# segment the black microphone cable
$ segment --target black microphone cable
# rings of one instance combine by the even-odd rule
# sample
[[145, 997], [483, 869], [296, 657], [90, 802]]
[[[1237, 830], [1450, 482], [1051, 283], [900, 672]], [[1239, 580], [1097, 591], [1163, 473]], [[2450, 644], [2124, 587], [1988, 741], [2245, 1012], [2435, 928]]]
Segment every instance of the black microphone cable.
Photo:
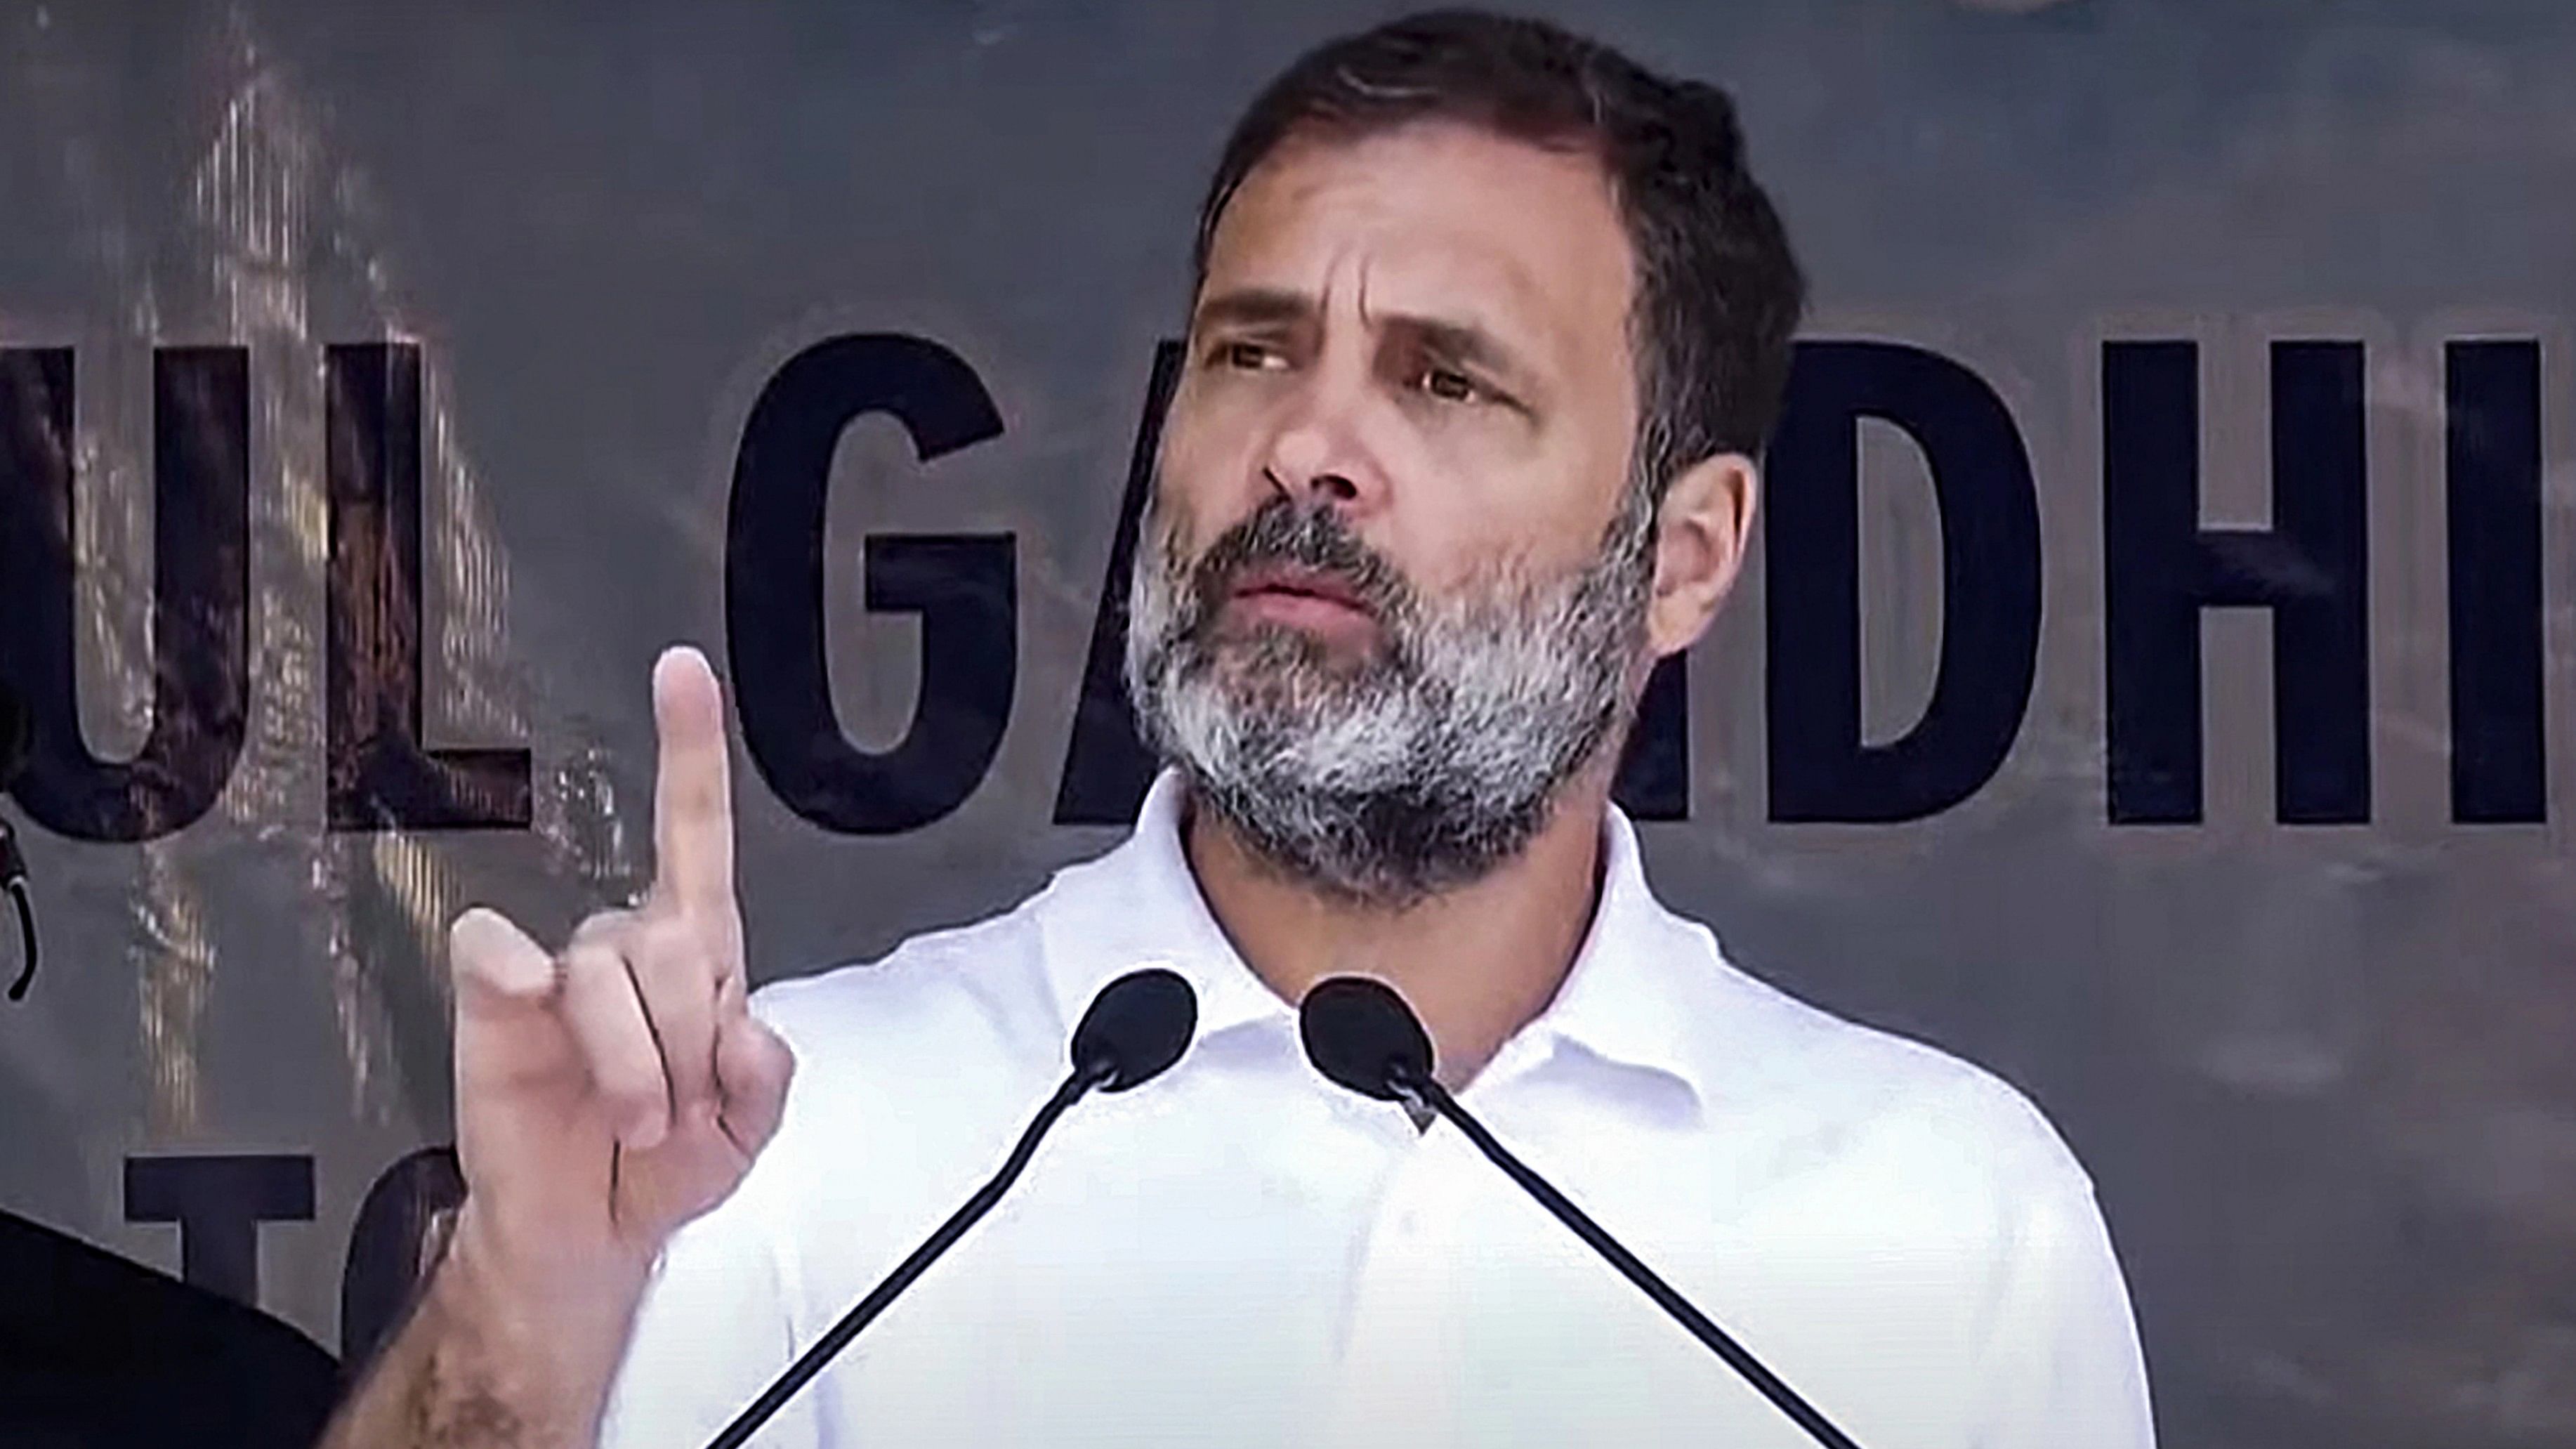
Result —
[[1311, 1061], [1326, 1077], [1351, 1090], [1438, 1114], [1453, 1124], [1478, 1150], [1787, 1416], [1827, 1449], [1858, 1449], [1857, 1444], [1547, 1181], [1507, 1150], [1434, 1079], [1432, 1043], [1411, 1009], [1393, 989], [1373, 979], [1345, 976], [1326, 979], [1311, 988], [1300, 1007], [1300, 1035]]
[[[8, 1000], [23, 1000], [38, 968], [39, 944], [24, 858], [12, 826], [5, 817], [0, 817], [0, 887], [10, 895], [18, 923], [22, 950], [20, 973], [7, 989]], [[23, 766], [31, 745], [28, 712], [13, 692], [0, 685], [0, 793], [8, 789]]]
[[1069, 1108], [1093, 1090], [1122, 1092], [1159, 1075], [1178, 1061], [1196, 1028], [1196, 996], [1184, 978], [1165, 968], [1148, 968], [1117, 978], [1096, 996], [1071, 1038], [1072, 1071], [1032, 1120], [995, 1175], [823, 1335], [795, 1363], [710, 1442], [709, 1449], [738, 1449], [800, 1389], [996, 1204], [1028, 1164], [1042, 1138]]
[[20, 973], [7, 989], [8, 1000], [23, 1000], [36, 973], [39, 960], [39, 946], [32, 903], [28, 892], [25, 863], [13, 829], [5, 818], [0, 818], [0, 888], [5, 888], [13, 904], [21, 939], [22, 961]]

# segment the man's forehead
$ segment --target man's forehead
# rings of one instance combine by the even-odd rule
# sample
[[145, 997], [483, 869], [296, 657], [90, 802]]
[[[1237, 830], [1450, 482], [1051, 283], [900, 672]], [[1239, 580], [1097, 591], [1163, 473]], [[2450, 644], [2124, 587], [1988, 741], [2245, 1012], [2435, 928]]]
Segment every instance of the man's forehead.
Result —
[[1202, 300], [1253, 291], [1323, 303], [1356, 286], [1368, 308], [1476, 326], [1527, 346], [1569, 340], [1540, 335], [1624, 328], [1631, 268], [1613, 197], [1598, 162], [1581, 153], [1544, 149], [1457, 124], [1426, 123], [1356, 140], [1317, 139], [1288, 142], [1256, 168], [1227, 206], [1212, 241]]

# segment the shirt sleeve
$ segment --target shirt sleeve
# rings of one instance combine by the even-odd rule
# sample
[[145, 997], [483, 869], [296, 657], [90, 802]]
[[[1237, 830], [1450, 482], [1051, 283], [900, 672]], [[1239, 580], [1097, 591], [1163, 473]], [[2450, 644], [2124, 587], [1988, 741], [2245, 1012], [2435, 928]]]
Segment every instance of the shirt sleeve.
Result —
[[[816, 1085], [815, 1051], [778, 1012], [779, 993], [773, 987], [752, 995], [752, 1011], [787, 1040], [799, 1063], [779, 1128], [730, 1197], [674, 1232], [656, 1261], [607, 1400], [597, 1443], [600, 1449], [695, 1449], [711, 1440], [792, 1364], [803, 1347], [797, 1325], [803, 1289], [788, 1228], [808, 1168], [802, 1162]], [[749, 1442], [753, 1449], [828, 1449], [832, 1442], [817, 1406], [818, 1384], [807, 1384]]]
[[2153, 1449], [2154, 1433], [2143, 1358], [2129, 1296], [2091, 1185], [2070, 1156], [2064, 1156], [2053, 1180], [2036, 1190], [2002, 1280], [1980, 1393], [1979, 1428], [1971, 1442], [1981, 1449], [2057, 1449], [2074, 1444], [2093, 1449]]
[[[757, 1200], [740, 1193], [679, 1230], [666, 1245], [642, 1299], [626, 1352], [610, 1390], [598, 1442], [602, 1449], [685, 1449], [706, 1444], [793, 1362], [798, 1350], [782, 1265], [758, 1216]], [[759, 1449], [818, 1449], [822, 1443], [810, 1391], [791, 1399], [750, 1442]]]

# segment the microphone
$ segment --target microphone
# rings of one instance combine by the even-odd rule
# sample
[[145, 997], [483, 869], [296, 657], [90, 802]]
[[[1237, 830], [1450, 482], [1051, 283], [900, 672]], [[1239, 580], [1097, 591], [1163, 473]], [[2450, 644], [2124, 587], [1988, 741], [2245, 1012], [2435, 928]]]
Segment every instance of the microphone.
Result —
[[[18, 920], [22, 947], [21, 972], [7, 990], [8, 1000], [23, 1000], [37, 970], [39, 945], [27, 883], [26, 865], [14, 832], [6, 817], [0, 817], [0, 887], [9, 894]], [[7, 790], [23, 767], [32, 745], [29, 712], [13, 692], [0, 684], [0, 793]]]
[[1507, 1150], [1433, 1078], [1433, 1046], [1415, 1014], [1392, 988], [1370, 978], [1340, 975], [1311, 987], [1300, 1007], [1300, 1035], [1311, 1062], [1331, 1081], [1372, 1098], [1403, 1102], [1421, 1112], [1436, 1112], [1457, 1127], [1484, 1155], [1826, 1449], [1858, 1449], [1857, 1444], [1546, 1181]]
[[1085, 1012], [1070, 1041], [1071, 1074], [1033, 1118], [1000, 1170], [715, 1437], [708, 1449], [737, 1449], [954, 1243], [993, 1208], [1027, 1165], [1041, 1139], [1070, 1107], [1093, 1090], [1118, 1093], [1144, 1083], [1172, 1067], [1185, 1051], [1196, 1025], [1196, 996], [1184, 977], [1160, 967], [1129, 972], [1103, 988]]

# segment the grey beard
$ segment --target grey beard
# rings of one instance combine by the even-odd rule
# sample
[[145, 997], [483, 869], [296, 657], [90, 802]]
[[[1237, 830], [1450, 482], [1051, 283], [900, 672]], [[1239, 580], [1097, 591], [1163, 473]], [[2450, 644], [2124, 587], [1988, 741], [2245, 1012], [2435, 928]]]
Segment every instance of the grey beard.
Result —
[[[1279, 498], [1217, 540], [1197, 562], [1182, 557], [1158, 506], [1131, 580], [1125, 681], [1147, 744], [1184, 774], [1197, 807], [1212, 810], [1260, 858], [1298, 883], [1351, 903], [1395, 910], [1483, 877], [1522, 851], [1548, 820], [1561, 789], [1627, 731], [1646, 656], [1643, 623], [1652, 570], [1652, 510], [1641, 489], [1632, 488], [1595, 561], [1560, 577], [1536, 580], [1515, 569], [1490, 569], [1442, 599], [1426, 600], [1327, 511], [1299, 511]], [[1379, 620], [1380, 649], [1358, 665], [1333, 660], [1309, 635], [1275, 626], [1219, 641], [1213, 618], [1245, 563], [1290, 562], [1334, 570], [1354, 583]]]

